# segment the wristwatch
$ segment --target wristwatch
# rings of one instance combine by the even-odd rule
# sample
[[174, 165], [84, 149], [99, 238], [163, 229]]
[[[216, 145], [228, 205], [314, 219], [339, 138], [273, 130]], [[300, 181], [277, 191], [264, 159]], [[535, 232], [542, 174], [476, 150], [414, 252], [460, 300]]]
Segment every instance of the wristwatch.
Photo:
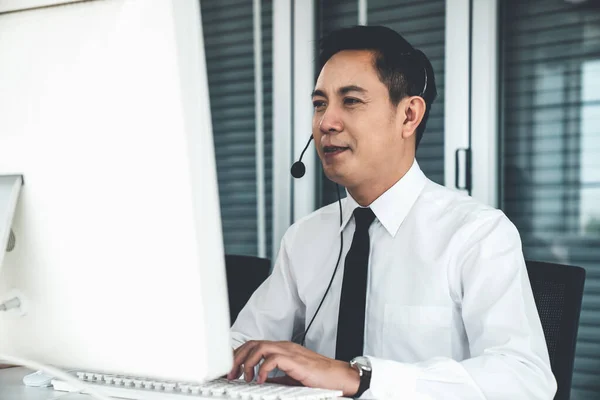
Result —
[[356, 394], [351, 397], [356, 398], [361, 396], [365, 391], [369, 389], [371, 380], [371, 376], [372, 370], [370, 360], [366, 357], [360, 356], [356, 357], [350, 361], [350, 366], [355, 369], [359, 372], [360, 381], [359, 388]]

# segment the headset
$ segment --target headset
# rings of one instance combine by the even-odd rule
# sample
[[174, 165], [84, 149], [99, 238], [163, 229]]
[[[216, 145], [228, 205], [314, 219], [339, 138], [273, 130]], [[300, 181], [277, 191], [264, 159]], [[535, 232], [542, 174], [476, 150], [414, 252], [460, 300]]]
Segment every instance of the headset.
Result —
[[[313, 316], [308, 325], [302, 334], [302, 339], [300, 343], [304, 347], [306, 336], [324, 302], [325, 299], [331, 287], [340, 263], [343, 250], [343, 232], [341, 229], [340, 234], [340, 248], [336, 264], [329, 283], [325, 292]], [[294, 162], [290, 170], [292, 176], [297, 179], [301, 178], [305, 175], [306, 169], [302, 159], [314, 136], [311, 134], [297, 162]], [[339, 219], [340, 227], [342, 226], [343, 220], [341, 200], [340, 189], [339, 185], [336, 183], [337, 200], [339, 207]], [[418, 96], [424, 98], [427, 89], [428, 79], [427, 69], [424, 66], [424, 87]], [[416, 54], [412, 52], [399, 54], [402, 56], [410, 56]]]
[[[341, 258], [343, 250], [343, 233], [341, 230], [340, 235], [340, 247], [338, 256], [333, 273], [326, 290], [310, 322], [302, 334], [302, 338], [300, 344], [304, 347], [307, 333], [314, 321], [330, 289], [336, 274]], [[298, 161], [294, 162], [291, 168], [291, 174], [294, 178], [299, 179], [305, 175], [306, 168], [302, 161], [304, 155], [314, 136], [311, 135], [302, 152]], [[336, 187], [337, 199], [339, 207], [339, 222], [341, 228], [343, 220], [340, 190], [339, 186], [336, 182]]]

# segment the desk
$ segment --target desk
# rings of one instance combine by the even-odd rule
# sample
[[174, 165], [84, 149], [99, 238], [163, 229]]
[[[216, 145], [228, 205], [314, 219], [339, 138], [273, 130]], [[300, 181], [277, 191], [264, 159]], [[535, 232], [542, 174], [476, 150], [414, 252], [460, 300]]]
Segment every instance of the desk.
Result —
[[[15, 368], [0, 369], [0, 400], [51, 400], [58, 397], [62, 400], [93, 400], [94, 398], [90, 396], [76, 393], [68, 394], [65, 392], [55, 391], [51, 388], [45, 388], [27, 387], [22, 382], [23, 377], [28, 374], [34, 372], [28, 369], [20, 367], [13, 367]], [[351, 400], [342, 397], [339, 400]], [[190, 400], [194, 400], [196, 397], [190, 397]]]
[[[22, 379], [25, 375], [34, 372], [28, 369], [19, 367], [14, 368], [0, 369], [0, 400], [50, 400], [61, 395], [65, 395], [65, 392], [56, 392], [51, 388], [41, 388], [27, 387], [22, 383]], [[67, 396], [61, 397], [61, 400], [88, 400], [93, 399], [89, 396], [74, 393]]]

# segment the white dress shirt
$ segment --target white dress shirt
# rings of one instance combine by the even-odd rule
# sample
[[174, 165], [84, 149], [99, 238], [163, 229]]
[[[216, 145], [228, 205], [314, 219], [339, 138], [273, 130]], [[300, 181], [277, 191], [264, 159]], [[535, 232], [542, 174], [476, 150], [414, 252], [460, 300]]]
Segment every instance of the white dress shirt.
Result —
[[[370, 248], [365, 325], [364, 354], [372, 362], [371, 388], [361, 398], [444, 399], [552, 399], [556, 390], [556, 381], [551, 371], [546, 343], [530, 286], [517, 230], [502, 212], [484, 205], [465, 195], [439, 185], [426, 178], [415, 161], [406, 175], [370, 205], [376, 217], [369, 230]], [[359, 205], [349, 196], [342, 201], [343, 223], [340, 229], [338, 202], [322, 208], [293, 224], [286, 232], [272, 273], [253, 295], [232, 326], [232, 344], [235, 348], [248, 340], [288, 340], [301, 335], [314, 314], [331, 278], [339, 252], [340, 241], [339, 234], [343, 232], [343, 254], [333, 284], [306, 337], [306, 347], [328, 357], [335, 358], [338, 313], [345, 255], [350, 247], [355, 227], [352, 212]]]

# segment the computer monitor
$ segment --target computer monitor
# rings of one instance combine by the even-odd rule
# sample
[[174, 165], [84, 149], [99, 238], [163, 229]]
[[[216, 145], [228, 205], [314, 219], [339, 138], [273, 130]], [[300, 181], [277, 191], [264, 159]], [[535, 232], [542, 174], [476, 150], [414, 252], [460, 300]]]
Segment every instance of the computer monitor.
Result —
[[[104, 0], [45, 6], [42, 0], [19, 2], [0, 0], [0, 175], [22, 174], [24, 180], [11, 226], [16, 240], [14, 250], [6, 254], [0, 270], [0, 300], [15, 288], [25, 296], [27, 312], [24, 316], [0, 311], [0, 352], [64, 368], [150, 377], [158, 379], [201, 382], [227, 373], [232, 365], [224, 258], [199, 0]], [[36, 7], [25, 10], [14, 8], [34, 3]]]

